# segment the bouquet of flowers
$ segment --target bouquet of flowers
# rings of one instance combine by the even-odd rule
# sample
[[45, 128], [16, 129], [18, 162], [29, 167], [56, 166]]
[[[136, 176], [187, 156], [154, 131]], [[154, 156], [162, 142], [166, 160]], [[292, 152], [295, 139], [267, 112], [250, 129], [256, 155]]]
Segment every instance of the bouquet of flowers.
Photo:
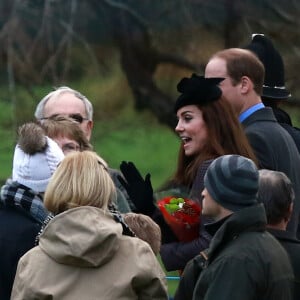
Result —
[[200, 217], [201, 209], [200, 204], [192, 200], [185, 198], [170, 196], [158, 200], [157, 204], [160, 211], [161, 211], [166, 222], [171, 228], [179, 240], [185, 242], [191, 241], [199, 236]]

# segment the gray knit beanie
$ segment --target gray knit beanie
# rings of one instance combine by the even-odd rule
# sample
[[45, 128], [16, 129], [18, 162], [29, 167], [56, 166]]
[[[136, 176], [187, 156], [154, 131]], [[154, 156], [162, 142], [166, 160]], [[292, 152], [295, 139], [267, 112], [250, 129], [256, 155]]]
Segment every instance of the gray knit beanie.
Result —
[[204, 178], [204, 185], [213, 199], [223, 207], [232, 211], [237, 211], [248, 206], [256, 205], [257, 201], [258, 184], [259, 174], [257, 168], [253, 161], [245, 157], [238, 155], [224, 155], [214, 160], [209, 167]]

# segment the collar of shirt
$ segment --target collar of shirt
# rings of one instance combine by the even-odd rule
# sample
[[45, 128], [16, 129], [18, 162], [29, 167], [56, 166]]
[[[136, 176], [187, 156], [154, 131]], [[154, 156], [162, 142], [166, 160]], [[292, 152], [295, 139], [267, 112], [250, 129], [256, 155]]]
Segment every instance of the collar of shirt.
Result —
[[245, 119], [256, 111], [265, 107], [263, 103], [259, 103], [251, 107], [242, 113], [241, 113], [239, 117], [239, 121], [242, 123]]

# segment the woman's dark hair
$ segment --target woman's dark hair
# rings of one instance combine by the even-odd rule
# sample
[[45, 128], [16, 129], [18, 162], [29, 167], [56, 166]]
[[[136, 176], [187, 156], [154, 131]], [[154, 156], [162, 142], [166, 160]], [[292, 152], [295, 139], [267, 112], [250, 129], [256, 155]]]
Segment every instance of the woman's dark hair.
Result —
[[178, 156], [178, 162], [176, 171], [173, 179], [174, 183], [188, 187], [191, 187], [197, 173], [199, 167], [203, 161], [216, 158], [222, 155], [231, 154], [236, 154], [244, 156], [253, 160], [257, 164], [257, 160], [241, 125], [231, 105], [222, 98], [207, 105], [202, 106], [198, 105], [197, 106], [202, 112], [203, 118], [207, 127], [208, 138], [207, 142], [199, 154], [194, 156], [186, 156], [183, 148], [183, 144], [181, 144]]

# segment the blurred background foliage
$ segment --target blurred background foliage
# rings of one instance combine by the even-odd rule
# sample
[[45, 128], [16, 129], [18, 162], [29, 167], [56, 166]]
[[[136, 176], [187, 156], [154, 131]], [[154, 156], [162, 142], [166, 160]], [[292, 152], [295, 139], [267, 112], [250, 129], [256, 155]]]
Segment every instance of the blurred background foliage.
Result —
[[194, 72], [202, 74], [207, 60], [215, 51], [228, 47], [242, 47], [250, 43], [252, 33], [256, 32], [263, 33], [270, 37], [283, 56], [286, 68], [286, 81], [293, 94], [292, 100], [287, 103], [296, 122], [298, 118], [299, 81], [298, 70], [300, 66], [299, 10], [300, 4], [298, 0], [291, 0], [287, 3], [280, 0], [143, 0], [139, 1], [131, 0], [0, 0], [0, 149], [0, 181], [9, 176], [16, 129], [20, 124], [32, 119], [36, 103], [55, 86], [67, 85], [85, 94], [95, 106], [95, 128], [92, 141], [96, 150], [114, 167], [118, 167], [121, 160], [134, 160], [144, 173], [152, 172], [154, 184], [156, 188], [175, 170], [178, 142], [174, 134], [175, 117], [173, 111], [173, 104], [177, 95], [176, 84], [179, 79]]

